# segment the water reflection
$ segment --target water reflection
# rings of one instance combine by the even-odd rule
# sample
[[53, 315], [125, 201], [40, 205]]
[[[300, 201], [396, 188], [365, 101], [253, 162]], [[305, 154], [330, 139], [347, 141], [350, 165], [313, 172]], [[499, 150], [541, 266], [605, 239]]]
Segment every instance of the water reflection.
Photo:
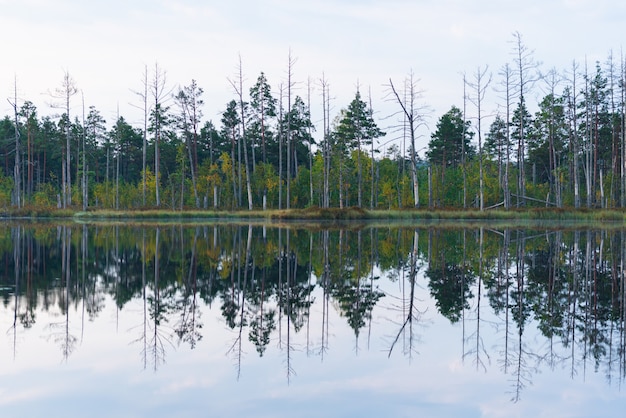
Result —
[[369, 350], [373, 335], [383, 335], [385, 356], [429, 362], [420, 357], [420, 347], [437, 344], [432, 307], [460, 332], [459, 359], [484, 373], [495, 368], [508, 377], [510, 398], [517, 402], [538, 372], [567, 369], [572, 380], [591, 371], [603, 374], [609, 384], [622, 383], [626, 374], [626, 297], [625, 286], [626, 230], [531, 230], [472, 228], [461, 229], [380, 227], [312, 230], [246, 225], [189, 226], [168, 224], [153, 226], [93, 225], [5, 224], [0, 230], [0, 253], [3, 260], [1, 282], [4, 316], [11, 315], [10, 337], [14, 358], [22, 335], [30, 333], [42, 316], [44, 339], [58, 347], [62, 361], [69, 362], [87, 337], [85, 331], [107, 307], [107, 303], [114, 303], [116, 319], [132, 310], [133, 326], [124, 330], [144, 369], [159, 370], [171, 350], [194, 349], [205, 339], [215, 337], [204, 328], [215, 328], [212, 322], [219, 321], [230, 331], [224, 355], [234, 363], [236, 376], [240, 378], [246, 356], [264, 357], [271, 345], [277, 346], [283, 374], [288, 382], [295, 377], [294, 351], [323, 358], [329, 353], [337, 324], [332, 319], [337, 313], [352, 332], [354, 354]]

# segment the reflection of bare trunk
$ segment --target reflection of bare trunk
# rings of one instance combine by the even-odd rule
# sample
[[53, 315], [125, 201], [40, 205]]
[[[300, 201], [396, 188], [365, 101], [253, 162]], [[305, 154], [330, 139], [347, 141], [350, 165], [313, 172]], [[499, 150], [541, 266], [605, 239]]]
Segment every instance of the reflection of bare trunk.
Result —
[[620, 299], [620, 309], [618, 326], [619, 328], [619, 341], [620, 351], [619, 349], [620, 357], [619, 355], [620, 360], [619, 373], [620, 381], [622, 381], [626, 375], [626, 349], [626, 331], [625, 333], [626, 325], [626, 269], [626, 235], [623, 230], [620, 232], [621, 238], [621, 265], [618, 290], [619, 288]]
[[329, 282], [330, 272], [329, 249], [329, 230], [325, 229], [322, 233], [323, 240], [322, 244], [323, 248], [323, 266], [324, 266], [322, 278], [322, 287], [323, 291], [322, 304], [322, 316], [321, 345], [320, 352], [322, 362], [324, 359], [324, 355], [328, 348], [328, 323], [329, 291], [330, 284]]
[[143, 368], [146, 369], [147, 367], [147, 355], [148, 351], [147, 342], [147, 327], [148, 323], [147, 300], [146, 289], [147, 285], [146, 280], [146, 233], [144, 228], [142, 231], [142, 299], [143, 305], [143, 331], [141, 339], [143, 343], [143, 349], [142, 353], [143, 361]]
[[293, 312], [292, 311], [291, 288], [292, 283], [291, 268], [291, 259], [290, 236], [290, 230], [286, 229], [286, 250], [285, 252], [287, 256], [286, 271], [287, 272], [286, 276], [287, 281], [286, 286], [286, 308], [287, 326], [286, 337], [287, 339], [286, 344], [287, 360], [286, 364], [287, 370], [287, 380], [289, 384], [292, 375], [295, 374], [291, 364], [291, 353], [292, 349], [291, 340], [291, 320]]
[[388, 351], [388, 357], [390, 357], [394, 348], [401, 336], [405, 337], [408, 331], [408, 347], [405, 347], [404, 354], [411, 359], [414, 351], [413, 345], [415, 338], [413, 327], [413, 321], [419, 321], [421, 313], [415, 305], [415, 290], [417, 271], [418, 237], [418, 233], [415, 229], [414, 234], [413, 246], [409, 260], [409, 275], [408, 280], [410, 288], [408, 299], [403, 298], [401, 308], [404, 313], [403, 317], [403, 321], [399, 330]]
[[279, 307], [278, 312], [279, 312], [278, 325], [278, 334], [279, 338], [278, 343], [278, 347], [282, 350], [282, 322], [283, 312], [282, 305], [283, 307], [282, 293], [282, 267], [283, 253], [284, 249], [282, 247], [282, 229], [278, 228], [278, 290], [278, 303]]
[[[505, 278], [505, 334], [504, 361], [504, 369], [505, 373], [508, 373], [508, 368], [510, 365], [510, 361], [508, 356], [509, 352], [510, 318], [510, 302], [509, 298], [510, 292], [509, 290], [511, 285], [510, 276], [510, 266], [508, 252], [509, 254], [510, 236], [510, 232], [507, 228], [504, 232], [504, 246], [502, 252], [502, 257], [504, 258]], [[510, 197], [505, 196], [505, 200]]]
[[[465, 344], [466, 340], [465, 321], [465, 310], [466, 312], [465, 304], [463, 304], [462, 309], [462, 359], [466, 358], [465, 357]], [[463, 231], [463, 272], [467, 269], [467, 251], [466, 239], [467, 231], [465, 228]], [[463, 298], [464, 294], [466, 275], [464, 272], [461, 277], [461, 298]], [[464, 199], [465, 202], [465, 196]]]
[[155, 243], [154, 268], [154, 300], [155, 308], [153, 338], [153, 366], [155, 371], [156, 371], [160, 356], [159, 344], [158, 325], [158, 317], [160, 309], [159, 305], [160, 303], [159, 276], [159, 240], [160, 230], [157, 226], [156, 232]]
[[[239, 325], [237, 335], [228, 352], [233, 353], [236, 358], [237, 379], [239, 379], [241, 375], [242, 353], [242, 339], [244, 324], [246, 324], [245, 314], [246, 294], [248, 274], [248, 266], [250, 262], [252, 229], [249, 225], [244, 266], [241, 265], [241, 228], [237, 228], [238, 237], [237, 242], [238, 254], [237, 258], [238, 262], [238, 292], [240, 292], [240, 297], [237, 298], [240, 304], [239, 315]], [[240, 280], [242, 267], [244, 270], [243, 285]], [[233, 288], [233, 298], [235, 291]], [[236, 347], [236, 352], [234, 351]]]
[[517, 265], [516, 269], [517, 289], [517, 297], [515, 309], [517, 310], [518, 330], [517, 355], [517, 361], [515, 365], [514, 387], [512, 401], [516, 402], [520, 400], [522, 391], [526, 386], [529, 381], [526, 368], [527, 367], [523, 353], [523, 335], [525, 323], [524, 310], [524, 298], [525, 288], [524, 284], [525, 278], [525, 235], [522, 231], [518, 232], [517, 247]]
[[165, 315], [166, 311], [161, 295], [160, 286], [160, 227], [156, 227], [156, 231], [154, 251], [154, 270], [153, 293], [152, 298], [148, 297], [149, 308], [149, 312], [152, 317], [153, 330], [150, 330], [152, 334], [148, 343], [149, 349], [153, 364], [153, 369], [156, 371], [159, 365], [165, 361], [165, 342], [170, 342], [168, 336], [164, 335], [161, 328], [167, 320]]
[[53, 329], [62, 329], [62, 332], [52, 332], [56, 341], [60, 342], [63, 359], [66, 361], [74, 350], [77, 338], [70, 334], [69, 305], [70, 303], [70, 271], [71, 267], [70, 263], [71, 247], [71, 228], [64, 226], [61, 229], [62, 243], [61, 241], [62, 249], [61, 248], [62, 256], [62, 276], [65, 276], [65, 286], [61, 304], [64, 317], [64, 322], [54, 323], [49, 326]]
[[[355, 279], [356, 283], [356, 310], [359, 311], [361, 299], [360, 295], [361, 287], [360, 283], [361, 273], [361, 261], [362, 253], [361, 249], [362, 241], [362, 231], [359, 229], [357, 232], [357, 270]], [[355, 333], [355, 352], [358, 356], [358, 349], [359, 351], [358, 342], [358, 328]], [[359, 201], [359, 207], [361, 207], [361, 203]]]
[[626, 375], [626, 349], [626, 327], [626, 271], [624, 266], [626, 258], [626, 235], [622, 230], [621, 234], [622, 262], [621, 276], [619, 280], [620, 284], [619, 289], [621, 297], [621, 308], [619, 325], [620, 331], [620, 380], [623, 380]]
[[[374, 268], [377, 259], [375, 249], [376, 248], [375, 243], [375, 237], [378, 237], [374, 233], [374, 229], [370, 229], [370, 256], [371, 254], [370, 263], [370, 292], [373, 292], [374, 286]], [[370, 346], [370, 342], [372, 326], [372, 317], [370, 314], [368, 324], [368, 332], [367, 347], [369, 351]], [[415, 234], [418, 234], [418, 242], [419, 240], [419, 233], [417, 229]]]
[[580, 232], [576, 231], [574, 234], [574, 241], [572, 253], [572, 263], [571, 267], [572, 275], [572, 282], [569, 291], [569, 304], [571, 308], [568, 322], [569, 332], [567, 333], [571, 335], [570, 347], [571, 345], [571, 364], [570, 375], [573, 379], [576, 373], [575, 370], [575, 354], [576, 322], [576, 317], [577, 313], [576, 310], [578, 302], [577, 300], [578, 294], [578, 278], [579, 272], [577, 263], [580, 241]]
[[[85, 272], [86, 268], [87, 242], [87, 226], [83, 224], [82, 228], [81, 245], [81, 289], [82, 301], [81, 324], [81, 336], [80, 340], [82, 344], [82, 342], [84, 337], [85, 313], [86, 287], [86, 276]], [[116, 289], [117, 287], [117, 280], [116, 282]]]
[[480, 310], [482, 290], [483, 259], [483, 238], [484, 230], [481, 226], [479, 233], [479, 263], [478, 280], [477, 291], [476, 322], [476, 348], [475, 346], [476, 354], [475, 363], [477, 370], [481, 368], [486, 372], [486, 366], [480, 356], [481, 352], [484, 352], [484, 346], [480, 336], [480, 324], [481, 320], [480, 315], [481, 311]]
[[17, 327], [17, 322], [19, 307], [19, 279], [20, 275], [21, 253], [21, 247], [22, 243], [21, 236], [21, 231], [22, 227], [18, 225], [17, 227], [13, 229], [14, 233], [13, 239], [14, 239], [14, 266], [15, 271], [14, 306], [14, 314], [12, 327], [13, 331], [13, 359], [15, 360], [16, 355]]
[[[312, 292], [309, 292], [307, 299], [307, 308], [306, 331], [306, 352], [308, 357], [310, 354], [309, 346], [310, 340], [310, 306], [312, 306]], [[312, 280], [313, 241], [313, 233], [309, 230], [309, 246], [308, 269], [307, 275], [308, 279], [308, 285], [310, 289], [312, 285]]]

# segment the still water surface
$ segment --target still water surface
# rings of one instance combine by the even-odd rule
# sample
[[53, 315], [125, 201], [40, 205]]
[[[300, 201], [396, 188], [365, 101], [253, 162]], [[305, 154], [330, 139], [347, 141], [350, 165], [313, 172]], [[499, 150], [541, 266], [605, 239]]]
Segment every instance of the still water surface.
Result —
[[626, 351], [625, 309], [626, 230], [461, 228], [347, 225], [343, 228], [281, 228], [270, 225], [149, 225], [3, 224], [0, 228], [0, 330], [0, 416], [129, 417], [244, 416], [267, 417], [307, 416], [552, 417], [623, 417], [625, 406]]

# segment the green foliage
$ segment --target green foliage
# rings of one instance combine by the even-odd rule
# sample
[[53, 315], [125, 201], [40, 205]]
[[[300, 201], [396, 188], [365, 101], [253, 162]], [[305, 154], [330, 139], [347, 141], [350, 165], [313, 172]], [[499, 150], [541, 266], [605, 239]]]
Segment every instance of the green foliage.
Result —
[[14, 187], [14, 183], [12, 178], [0, 175], [0, 207], [5, 208], [9, 207], [11, 204], [11, 197]]
[[431, 136], [426, 154], [429, 162], [433, 165], [438, 165], [444, 168], [451, 167], [458, 167], [462, 162], [471, 160], [475, 153], [475, 149], [470, 143], [473, 133], [470, 129], [471, 125], [469, 121], [464, 121], [462, 111], [453, 105], [450, 110], [439, 119], [435, 132]]

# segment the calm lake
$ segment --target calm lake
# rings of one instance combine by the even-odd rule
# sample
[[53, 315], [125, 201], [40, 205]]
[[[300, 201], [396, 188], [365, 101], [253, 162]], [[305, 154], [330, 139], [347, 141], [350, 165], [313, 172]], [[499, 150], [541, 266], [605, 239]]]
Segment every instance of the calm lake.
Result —
[[86, 224], [5, 223], [0, 226], [0, 362], [0, 417], [196, 417], [200, 416], [309, 417], [331, 416], [446, 417], [623, 417], [626, 406], [626, 229], [552, 228], [511, 229], [495, 225], [391, 225], [346, 224], [339, 226], [288, 224], [101, 223]]

